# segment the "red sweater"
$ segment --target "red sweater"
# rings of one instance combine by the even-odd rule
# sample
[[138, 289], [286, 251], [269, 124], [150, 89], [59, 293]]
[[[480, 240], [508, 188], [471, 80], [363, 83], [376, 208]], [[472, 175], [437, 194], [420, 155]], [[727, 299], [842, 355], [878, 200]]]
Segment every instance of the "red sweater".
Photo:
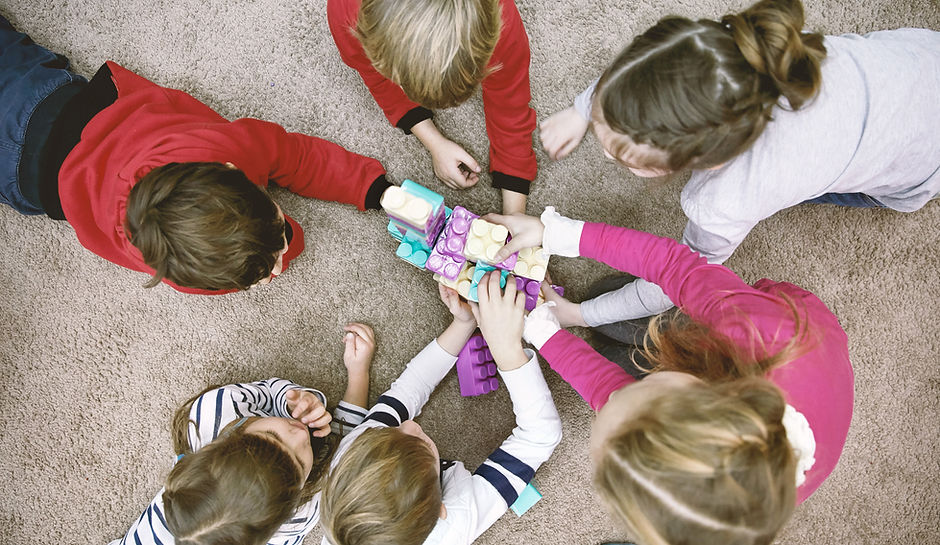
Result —
[[[580, 242], [580, 254], [655, 283], [687, 314], [696, 321], [714, 327], [746, 350], [750, 347], [750, 332], [756, 328], [770, 353], [776, 352], [790, 340], [795, 329], [794, 319], [785, 297], [793, 301], [802, 315], [811, 344], [809, 351], [786, 365], [772, 369], [766, 377], [782, 389], [787, 402], [807, 418], [816, 440], [815, 463], [806, 474], [806, 480], [797, 490], [798, 502], [804, 501], [834, 469], [842, 451], [851, 420], [854, 396], [853, 370], [849, 358], [846, 334], [833, 314], [816, 296], [792, 284], [763, 279], [750, 286], [726, 267], [708, 264], [705, 258], [673, 240], [638, 231], [601, 224], [585, 223]], [[544, 344], [539, 354], [598, 411], [613, 392], [635, 381], [625, 371], [596, 352], [580, 338], [562, 329]]]
[[[130, 242], [124, 232], [126, 202], [132, 186], [151, 169], [173, 162], [231, 162], [256, 184], [266, 187], [269, 181], [304, 196], [353, 204], [363, 210], [368, 189], [385, 171], [379, 161], [352, 153], [333, 143], [306, 135], [287, 132], [278, 124], [252, 119], [241, 119], [230, 122], [185, 92], [161, 87], [109, 61], [108, 65], [117, 91], [117, 100], [99, 113], [85, 126], [79, 142], [66, 158], [59, 172], [59, 193], [64, 213], [83, 246], [111, 262], [152, 275], [154, 270], [146, 265], [140, 252]], [[294, 233], [283, 260], [284, 268], [304, 249], [303, 232], [295, 220], [285, 215]], [[167, 284], [182, 292], [205, 294], [228, 293], [180, 287], [165, 279]]]
[[[490, 169], [494, 174], [494, 185], [501, 188], [500, 175], [508, 176], [527, 181], [533, 180], [537, 171], [536, 159], [532, 147], [532, 134], [536, 125], [535, 111], [528, 105], [531, 99], [529, 77], [530, 50], [527, 37], [519, 12], [512, 0], [500, 0], [502, 26], [500, 36], [489, 63], [490, 67], [501, 66], [498, 70], [482, 81], [482, 91], [487, 133], [490, 140]], [[414, 124], [427, 116], [410, 116], [410, 122], [400, 123], [405, 115], [422, 107], [407, 98], [401, 87], [387, 79], [376, 71], [352, 31], [356, 24], [361, 0], [327, 0], [327, 11], [329, 26], [343, 61], [349, 66], [357, 70], [376, 101], [392, 124], [408, 131]]]

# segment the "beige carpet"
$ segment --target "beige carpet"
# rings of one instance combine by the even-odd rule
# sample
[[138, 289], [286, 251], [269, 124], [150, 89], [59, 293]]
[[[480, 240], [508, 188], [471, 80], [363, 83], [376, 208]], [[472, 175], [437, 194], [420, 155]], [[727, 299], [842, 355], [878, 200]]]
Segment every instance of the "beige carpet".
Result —
[[[0, 537], [2, 543], [100, 544], [121, 536], [159, 488], [173, 461], [167, 421], [178, 403], [207, 384], [279, 376], [322, 389], [335, 401], [345, 388], [340, 325], [351, 319], [374, 324], [379, 341], [372, 386], [373, 398], [383, 391], [409, 358], [442, 329], [447, 315], [430, 276], [396, 259], [383, 214], [276, 193], [277, 200], [306, 228], [308, 250], [274, 284], [245, 293], [216, 297], [185, 296], [165, 287], [142, 289], [146, 276], [116, 267], [81, 248], [69, 225], [0, 209]], [[760, 224], [727, 264], [751, 282], [763, 277], [793, 282], [813, 291], [831, 306], [848, 332], [856, 373], [856, 412], [841, 463], [826, 483], [796, 513], [777, 541], [792, 544], [940, 544], [940, 250], [940, 202], [912, 214], [805, 205], [779, 214]], [[330, 139], [384, 162], [394, 182], [409, 177], [443, 193], [448, 202], [484, 212], [497, 209], [497, 193], [487, 183], [459, 194], [434, 181], [430, 161], [418, 142], [389, 127], [355, 72], [343, 65], [328, 33], [323, 0], [0, 0], [0, 12], [39, 42], [70, 57], [79, 72], [89, 76], [108, 58], [160, 83], [185, 89], [229, 118], [255, 116]], [[730, 7], [716, 0], [517, 1], [531, 39], [533, 104], [541, 119], [565, 106], [630, 38], [669, 12], [709, 18], [746, 4], [737, 0]], [[583, 401], [550, 370], [547, 376], [564, 422], [565, 439], [535, 479], [545, 499], [520, 519], [509, 513], [479, 539], [480, 544], [594, 543], [624, 538], [591, 494], [585, 446], [591, 415]], [[653, 190], [603, 159], [591, 135], [570, 158], [555, 164], [539, 153], [540, 173], [530, 201], [530, 212], [552, 203], [569, 216], [634, 227], [677, 238], [685, 221], [677, 202], [681, 181]], [[442, 384], [420, 420], [445, 456], [476, 465], [511, 431], [512, 417], [506, 392], [463, 400], [453, 373]], [[807, 6], [809, 26], [832, 34], [908, 26], [940, 27], [939, 0], [817, 0]], [[442, 130], [484, 161], [487, 147], [480, 98], [436, 117]], [[555, 258], [553, 274], [579, 300], [590, 282], [608, 272], [595, 262]]]

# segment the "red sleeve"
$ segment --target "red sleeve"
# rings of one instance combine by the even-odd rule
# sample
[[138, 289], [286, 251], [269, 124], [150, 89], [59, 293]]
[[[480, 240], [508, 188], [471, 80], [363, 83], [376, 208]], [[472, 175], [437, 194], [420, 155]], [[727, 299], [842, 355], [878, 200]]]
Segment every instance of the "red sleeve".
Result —
[[501, 4], [503, 28], [489, 66], [501, 67], [482, 82], [482, 90], [487, 132], [490, 142], [490, 170], [530, 181], [534, 179], [537, 171], [536, 159], [533, 149], [532, 137], [536, 124], [536, 113], [529, 105], [531, 99], [529, 75], [530, 53], [528, 39], [519, 12], [512, 0], [503, 0]]
[[401, 87], [383, 76], [374, 69], [357, 38], [353, 35], [352, 30], [356, 25], [360, 4], [360, 0], [327, 0], [327, 13], [330, 30], [344, 63], [358, 71], [363, 81], [391, 124], [397, 126], [402, 117], [410, 111], [421, 106], [408, 99]]
[[150, 158], [154, 165], [175, 161], [210, 161], [231, 162], [257, 184], [265, 186], [270, 182], [303, 196], [355, 205], [361, 210], [365, 209], [366, 196], [373, 183], [386, 172], [377, 160], [353, 153], [334, 143], [318, 138], [298, 133], [289, 133], [277, 123], [245, 118], [229, 123], [214, 123], [172, 135], [153, 150]]
[[633, 377], [624, 371], [621, 367], [600, 355], [583, 340], [564, 330], [559, 330], [542, 347], [539, 352], [549, 365], [587, 401], [593, 410], [598, 411], [605, 405], [612, 393], [635, 381]]

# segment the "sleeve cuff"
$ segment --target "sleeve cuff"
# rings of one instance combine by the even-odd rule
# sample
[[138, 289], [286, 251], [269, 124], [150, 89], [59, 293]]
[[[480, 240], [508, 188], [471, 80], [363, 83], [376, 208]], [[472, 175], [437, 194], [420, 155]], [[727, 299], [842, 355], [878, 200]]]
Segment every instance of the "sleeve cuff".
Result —
[[387, 189], [393, 185], [386, 179], [386, 175], [382, 174], [373, 181], [367, 192], [363, 208], [368, 209], [380, 210], [381, 208], [380, 200], [386, 189]]
[[492, 186], [499, 189], [504, 189], [518, 193], [528, 195], [530, 191], [531, 180], [509, 175], [498, 171], [491, 172], [492, 180]]
[[590, 85], [575, 98], [574, 103], [574, 107], [584, 120], [591, 121], [591, 116], [592, 100], [599, 78], [593, 81]]
[[580, 241], [585, 222], [568, 218], [558, 214], [553, 206], [548, 206], [540, 216], [544, 229], [542, 246], [544, 251], [549, 255], [558, 255], [568, 257], [580, 257]]
[[537, 349], [540, 350], [545, 343], [560, 329], [560, 325], [552, 309], [554, 302], [548, 302], [538, 306], [534, 309], [526, 316], [524, 321], [523, 338]]
[[427, 119], [433, 118], [433, 112], [430, 110], [421, 106], [418, 106], [408, 111], [397, 123], [396, 127], [402, 130], [405, 134], [409, 135], [412, 134], [411, 129], [418, 123]]

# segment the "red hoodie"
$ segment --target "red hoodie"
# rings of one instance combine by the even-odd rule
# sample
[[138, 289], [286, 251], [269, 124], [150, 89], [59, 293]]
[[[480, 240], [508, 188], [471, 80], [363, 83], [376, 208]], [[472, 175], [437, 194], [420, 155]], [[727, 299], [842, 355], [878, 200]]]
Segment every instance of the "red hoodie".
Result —
[[[377, 160], [352, 153], [331, 142], [298, 133], [289, 133], [277, 124], [254, 119], [241, 119], [230, 122], [185, 92], [161, 87], [109, 61], [107, 65], [117, 92], [117, 100], [99, 113], [85, 126], [79, 142], [66, 158], [59, 172], [59, 193], [64, 213], [83, 246], [111, 262], [152, 275], [155, 271], [146, 265], [139, 250], [130, 243], [124, 231], [127, 197], [134, 184], [152, 169], [173, 162], [231, 162], [256, 184], [267, 187], [269, 181], [304, 196], [353, 204], [363, 211], [369, 187], [386, 172]], [[293, 218], [285, 216], [292, 229], [293, 236], [283, 260], [284, 268], [304, 249], [303, 231]], [[165, 283], [185, 293], [218, 294], [232, 291], [213, 291], [181, 287], [165, 279]]]
[[[532, 148], [532, 136], [536, 123], [535, 111], [528, 105], [531, 99], [529, 77], [530, 50], [528, 40], [519, 12], [512, 0], [500, 0], [502, 26], [499, 38], [488, 66], [500, 68], [484, 79], [481, 85], [487, 132], [490, 142], [490, 171], [532, 182], [537, 172], [536, 158]], [[343, 61], [349, 66], [357, 70], [376, 101], [392, 124], [408, 131], [415, 123], [401, 125], [402, 117], [421, 106], [408, 99], [401, 87], [384, 77], [375, 70], [352, 30], [356, 26], [361, 0], [327, 0], [327, 12], [329, 25]], [[494, 174], [494, 184], [499, 188], [498, 176]]]

